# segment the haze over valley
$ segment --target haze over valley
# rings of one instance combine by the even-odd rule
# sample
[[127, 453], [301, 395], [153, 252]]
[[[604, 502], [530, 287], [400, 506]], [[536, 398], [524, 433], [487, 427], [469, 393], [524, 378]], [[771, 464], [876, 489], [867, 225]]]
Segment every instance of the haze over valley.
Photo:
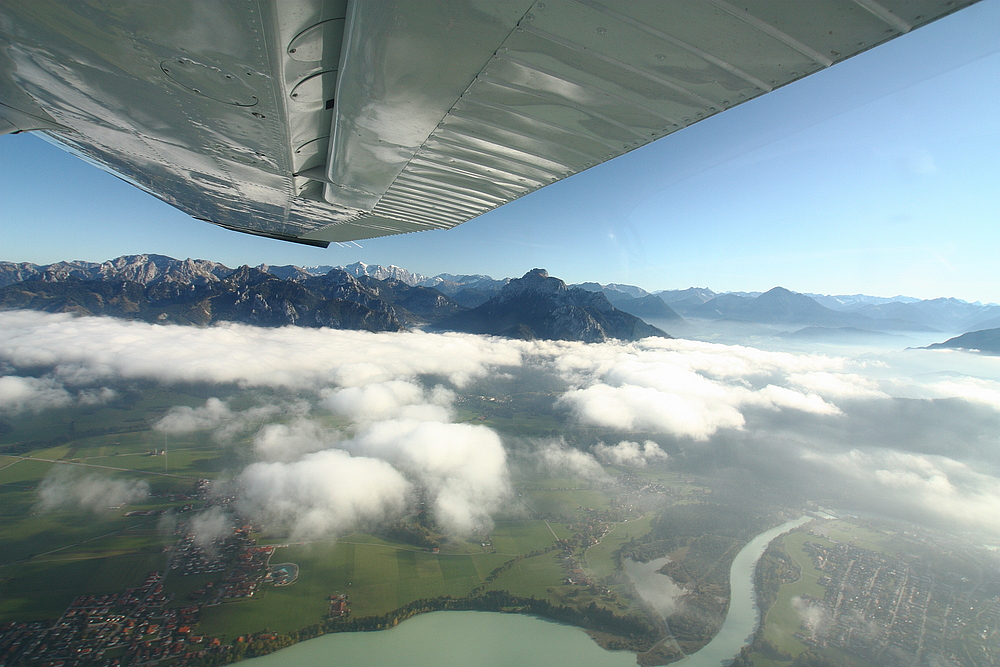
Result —
[[[538, 269], [515, 279], [448, 275], [426, 278], [395, 267], [227, 267], [206, 261], [135, 255], [103, 263], [0, 264], [0, 491], [3, 495], [0, 648], [30, 663], [42, 644], [91, 648], [92, 664], [215, 664], [266, 653], [317, 634], [384, 628], [421, 611], [472, 609], [529, 612], [586, 628], [602, 647], [635, 652], [641, 664], [666, 664], [703, 649], [721, 628], [730, 604], [730, 564], [753, 537], [790, 520], [803, 520], [758, 561], [758, 597], [774, 608], [741, 659], [799, 666], [850, 654], [857, 664], [990, 664], [1000, 653], [989, 619], [999, 612], [995, 543], [1000, 543], [1000, 357], [961, 349], [915, 349], [991, 323], [1000, 307], [947, 299], [808, 296], [777, 288], [762, 294], [718, 294], [698, 288], [653, 293], [630, 285], [566, 284]], [[835, 602], [862, 574], [837, 568], [853, 559], [886, 571], [924, 573], [938, 583], [921, 589], [916, 576], [878, 585], [919, 601], [862, 633], [864, 595], [851, 608]], [[141, 633], [85, 597], [126, 591], [147, 601], [141, 613], [123, 599], [113, 603], [140, 619]], [[906, 634], [914, 618], [934, 626], [915, 640]], [[942, 611], [961, 601], [976, 611], [957, 618]]]

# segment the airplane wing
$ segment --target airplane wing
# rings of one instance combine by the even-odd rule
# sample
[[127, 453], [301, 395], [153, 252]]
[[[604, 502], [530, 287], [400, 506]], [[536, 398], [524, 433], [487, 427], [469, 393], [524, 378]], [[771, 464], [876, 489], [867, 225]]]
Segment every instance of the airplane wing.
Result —
[[5, 0], [0, 6], [0, 133], [39, 130], [75, 153], [199, 219], [234, 230], [313, 245], [455, 226], [551, 183], [584, 170], [831, 65], [975, 2], [969, 0], [350, 0]]

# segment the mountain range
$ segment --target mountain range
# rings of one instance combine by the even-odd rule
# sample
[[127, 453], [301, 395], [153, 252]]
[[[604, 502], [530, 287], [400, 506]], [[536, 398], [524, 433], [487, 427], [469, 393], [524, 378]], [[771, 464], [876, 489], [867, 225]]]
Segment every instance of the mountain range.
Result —
[[507, 337], [579, 340], [586, 342], [599, 342], [611, 338], [634, 340], [650, 336], [667, 336], [663, 331], [648, 324], [639, 318], [614, 307], [603, 293], [568, 287], [562, 280], [552, 277], [543, 269], [534, 269], [519, 279], [512, 280], [503, 287], [498, 294], [477, 307], [457, 313], [439, 322], [436, 328], [473, 333], [497, 335]]
[[980, 330], [966, 333], [943, 342], [930, 345], [924, 349], [957, 349], [978, 352], [991, 355], [1000, 355], [1000, 328], [991, 328], [993, 329]]
[[[612, 338], [631, 340], [665, 333], [634, 316], [617, 309], [602, 295], [567, 287], [564, 282], [537, 268], [520, 280], [496, 281], [486, 276], [439, 276], [432, 280], [395, 267], [368, 266], [360, 263], [343, 268], [246, 266], [233, 269], [205, 260], [178, 260], [158, 255], [125, 256], [102, 263], [62, 262], [44, 266], [0, 262], [0, 307], [120, 317], [155, 322], [206, 325], [225, 320], [260, 326], [291, 325], [379, 331], [397, 331], [416, 326], [508, 336], [600, 342]], [[429, 281], [437, 287], [420, 284]]]
[[[206, 260], [178, 260], [158, 255], [135, 255], [102, 262], [59, 262], [48, 265], [0, 262], [0, 289], [25, 282], [64, 283], [63, 287], [34, 288], [38, 293], [29, 299], [22, 286], [19, 298], [7, 293], [0, 307], [36, 307], [90, 312], [91, 307], [134, 317], [203, 324], [225, 318], [263, 324], [302, 324], [312, 326], [352, 326], [360, 322], [377, 330], [435, 324], [454, 316], [454, 327], [484, 327], [472, 324], [473, 315], [457, 316], [462, 312], [479, 308], [498, 296], [513, 281], [480, 274], [427, 276], [396, 266], [369, 265], [359, 262], [342, 267], [256, 266], [251, 273]], [[705, 287], [651, 292], [634, 285], [589, 282], [565, 287], [603, 296], [613, 309], [668, 328], [683, 327], [685, 319], [758, 323], [787, 329], [786, 334], [820, 335], [825, 331], [833, 333], [939, 332], [956, 333], [1000, 327], [1000, 305], [973, 303], [953, 298], [921, 300], [903, 296], [837, 295], [802, 294], [778, 286], [766, 292], [715, 292]], [[151, 304], [142, 305], [134, 287], [95, 287], [92, 295], [72, 294], [68, 284], [72, 282], [123, 282], [141, 286]], [[324, 302], [333, 299], [357, 305], [342, 305], [343, 312]], [[292, 283], [281, 288], [264, 280], [261, 276]], [[279, 293], [284, 304], [279, 308], [272, 303]], [[223, 297], [227, 292], [240, 293], [242, 298]], [[543, 326], [537, 317], [527, 329]], [[176, 293], [182, 284], [189, 292]]]
[[800, 294], [778, 286], [764, 293], [716, 293], [706, 288], [694, 288], [659, 292], [655, 294], [683, 317], [713, 320], [729, 320], [789, 326], [844, 328], [889, 332], [899, 331], [962, 332], [1000, 325], [1000, 306], [993, 304], [970, 303], [956, 298], [942, 298], [923, 300], [906, 297], [883, 298], [864, 295], [838, 296]]

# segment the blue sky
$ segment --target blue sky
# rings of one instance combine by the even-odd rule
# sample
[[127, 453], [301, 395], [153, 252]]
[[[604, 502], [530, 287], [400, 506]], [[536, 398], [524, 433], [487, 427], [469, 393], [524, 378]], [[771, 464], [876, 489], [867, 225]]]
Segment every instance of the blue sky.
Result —
[[99, 260], [141, 252], [217, 260], [226, 265], [393, 263], [429, 275], [445, 272], [515, 276], [539, 266], [568, 281], [627, 282], [655, 290], [705, 285], [716, 290], [765, 290], [777, 285], [804, 292], [958, 297], [1000, 303], [1000, 105], [1000, 0], [988, 0], [824, 71], [526, 197], [452, 230], [360, 241], [362, 248], [317, 249], [237, 234], [192, 219], [148, 195], [28, 134], [0, 138], [0, 259], [44, 263], [65, 259]]

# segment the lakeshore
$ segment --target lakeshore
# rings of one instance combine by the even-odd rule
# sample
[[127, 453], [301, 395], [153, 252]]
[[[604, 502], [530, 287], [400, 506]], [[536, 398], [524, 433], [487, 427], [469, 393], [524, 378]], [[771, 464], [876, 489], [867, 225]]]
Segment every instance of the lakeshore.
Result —
[[[377, 632], [334, 633], [306, 641], [272, 654], [246, 661], [249, 667], [285, 667], [291, 665], [319, 667], [331, 664], [331, 659], [348, 664], [363, 662], [392, 665], [404, 664], [410, 667], [477, 664], [490, 667], [523, 664], [572, 664], [576, 667], [611, 667], [636, 664], [632, 652], [604, 650], [580, 629], [536, 616], [476, 611], [436, 611], [412, 618], [391, 629]], [[713, 667], [728, 664], [750, 640], [760, 621], [753, 581], [756, 564], [769, 543], [778, 536], [809, 521], [811, 517], [804, 516], [761, 533], [743, 547], [734, 560], [729, 574], [732, 593], [729, 611], [721, 630], [708, 645], [677, 663], [689, 667]], [[649, 581], [658, 575], [645, 571], [643, 582], [647, 587], [661, 582]]]

